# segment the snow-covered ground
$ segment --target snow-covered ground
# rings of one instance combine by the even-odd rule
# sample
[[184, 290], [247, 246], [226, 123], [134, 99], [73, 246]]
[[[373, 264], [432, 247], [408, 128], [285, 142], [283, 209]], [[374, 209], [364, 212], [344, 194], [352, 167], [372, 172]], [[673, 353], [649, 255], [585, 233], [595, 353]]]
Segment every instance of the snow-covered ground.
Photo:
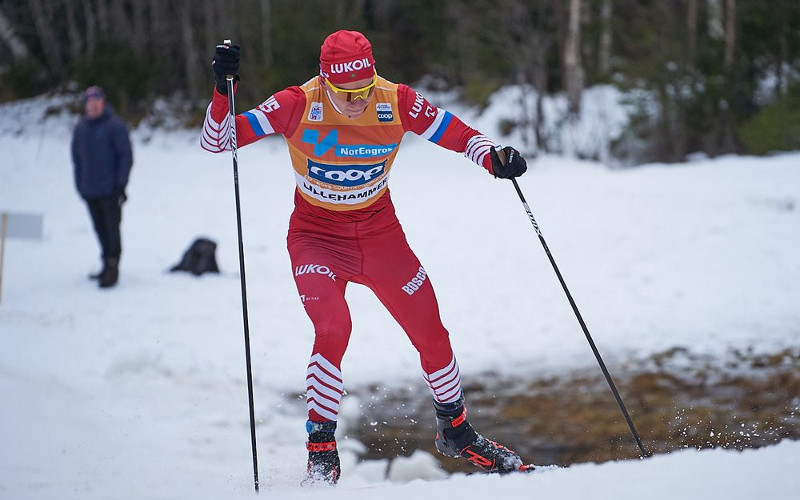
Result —
[[[99, 266], [98, 249], [86, 209], [74, 191], [68, 147], [74, 118], [60, 113], [42, 121], [42, 99], [0, 106], [0, 210], [44, 215], [44, 240], [6, 240], [0, 311], [0, 499], [251, 498], [253, 493], [231, 156], [206, 154], [198, 146], [196, 131], [163, 133], [143, 128], [134, 133], [135, 162], [124, 212], [121, 282], [114, 290], [101, 291], [86, 276]], [[734, 349], [770, 352], [800, 346], [800, 153], [763, 158], [727, 157], [678, 165], [650, 165], [630, 170], [609, 170], [597, 164], [554, 157], [541, 157], [519, 181], [549, 246], [612, 374], [626, 360], [682, 345], [697, 353], [721, 356]], [[363, 445], [344, 436], [361, 415], [357, 396], [344, 398], [340, 436], [344, 476], [339, 488], [320, 492], [297, 486], [305, 470], [303, 381], [313, 333], [296, 293], [284, 244], [294, 185], [283, 141], [269, 139], [239, 151], [239, 161], [262, 493], [276, 499], [309, 497], [406, 499], [412, 497], [606, 498], [623, 494], [656, 498], [792, 498], [800, 489], [797, 469], [800, 443], [785, 441], [775, 447], [741, 452], [688, 450], [646, 460], [582, 465], [518, 477], [446, 476], [426, 453], [385, 461], [357, 461]], [[391, 190], [405, 232], [433, 281], [465, 380], [487, 371], [524, 376], [593, 365], [594, 359], [511, 183], [495, 179], [460, 156], [409, 135], [393, 168]], [[353, 284], [348, 290], [355, 329], [343, 367], [346, 387], [414, 387], [427, 399], [415, 352], [400, 329], [367, 290]], [[165, 272], [198, 235], [216, 239], [222, 275], [197, 277]], [[464, 112], [469, 123], [493, 135], [497, 111], [513, 107], [498, 97], [483, 118]]]

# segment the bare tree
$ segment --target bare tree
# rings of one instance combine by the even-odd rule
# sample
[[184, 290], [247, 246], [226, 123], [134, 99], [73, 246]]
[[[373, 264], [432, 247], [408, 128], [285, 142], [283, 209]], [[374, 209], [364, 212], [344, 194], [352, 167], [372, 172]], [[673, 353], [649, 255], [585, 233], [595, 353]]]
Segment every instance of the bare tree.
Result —
[[96, 15], [100, 32], [103, 37], [107, 37], [109, 34], [110, 23], [109, 18], [109, 8], [105, 0], [96, 0]]
[[580, 115], [580, 104], [584, 83], [584, 71], [582, 65], [580, 50], [581, 44], [581, 0], [569, 0], [569, 8], [568, 27], [564, 47], [564, 52], [563, 59], [565, 79], [564, 83], [569, 105], [569, 110], [572, 115]]
[[30, 50], [21, 37], [17, 35], [13, 25], [6, 15], [1, 6], [0, 9], [0, 39], [9, 49], [13, 58], [17, 61], [24, 60], [30, 56]]
[[52, 74], [60, 78], [64, 76], [65, 72], [65, 68], [61, 57], [60, 46], [58, 39], [54, 30], [55, 24], [53, 18], [53, 6], [51, 2], [39, 0], [28, 0], [29, 5], [38, 37], [42, 47], [48, 67]]
[[139, 57], [145, 56], [148, 44], [147, 43], [148, 30], [147, 9], [145, 2], [135, 0], [131, 2], [131, 24], [132, 30], [131, 43], [135, 54]]
[[84, 17], [86, 37], [86, 55], [89, 60], [93, 59], [97, 44], [97, 19], [95, 15], [94, 10], [91, 5], [90, 0], [81, 0]]
[[113, 27], [110, 34], [115, 40], [119, 40], [128, 41], [132, 40], [132, 34], [131, 21], [126, 10], [125, 0], [111, 0], [109, 13], [110, 17], [110, 22]]
[[612, 32], [612, 0], [603, 0], [601, 7], [600, 19], [601, 21], [601, 30], [599, 57], [599, 70], [602, 75], [608, 76], [611, 71]]
[[723, 23], [724, 11], [722, 3], [723, 0], [706, 0], [707, 6], [707, 19], [708, 35], [711, 40], [719, 40], [725, 38], [724, 21]]
[[737, 32], [736, 27], [736, 0], [726, 0], [725, 17], [725, 40], [724, 65], [725, 73], [730, 75], [733, 66], [736, 43]]
[[687, 9], [687, 43], [688, 47], [687, 54], [687, 60], [689, 68], [694, 68], [696, 63], [697, 45], [697, 32], [698, 10], [697, 0], [688, 0]]
[[272, 15], [271, 0], [260, 0], [261, 18], [261, 44], [260, 49], [263, 63], [268, 66], [272, 65], [273, 61], [272, 36]]
[[193, 0], [180, 0], [178, 7], [178, 23], [181, 35], [182, 48], [185, 75], [189, 96], [192, 101], [196, 100], [201, 94], [202, 77], [199, 73], [204, 66], [201, 66], [199, 53], [191, 17], [193, 4]]
[[81, 56], [83, 45], [83, 38], [80, 32], [76, 15], [76, 9], [75, 0], [64, 0], [64, 4], [66, 9], [66, 14], [65, 19], [67, 30], [67, 35], [69, 51], [69, 56], [72, 61], [77, 60]]

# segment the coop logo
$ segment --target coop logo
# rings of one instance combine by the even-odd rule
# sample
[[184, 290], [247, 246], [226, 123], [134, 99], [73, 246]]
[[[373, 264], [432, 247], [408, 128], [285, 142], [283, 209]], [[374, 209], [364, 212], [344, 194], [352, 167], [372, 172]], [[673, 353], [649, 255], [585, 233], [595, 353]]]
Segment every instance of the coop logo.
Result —
[[420, 289], [425, 281], [426, 280], [427, 274], [424, 268], [420, 266], [417, 274], [404, 286], [400, 288], [409, 295], [413, 295], [416, 291]]
[[394, 119], [392, 110], [391, 103], [376, 103], [376, 110], [379, 123], [380, 122], [390, 122]]
[[367, 165], [334, 165], [319, 163], [313, 161], [309, 159], [308, 164], [309, 177], [327, 183], [345, 187], [352, 187], [364, 185], [383, 175], [385, 171], [385, 162]]
[[344, 145], [338, 143], [338, 129], [331, 130], [324, 138], [320, 139], [318, 130], [310, 129], [306, 129], [303, 133], [301, 142], [314, 145], [314, 149], [313, 154], [318, 157], [325, 154], [333, 148], [335, 157], [371, 158], [385, 156], [391, 153], [397, 147], [397, 143], [382, 145], [374, 145], [370, 144], [360, 145]]
[[330, 278], [334, 281], [336, 281], [336, 276], [331, 270], [328, 266], [315, 264], [306, 264], [295, 267], [295, 276], [300, 276], [306, 274], [318, 274], [326, 276]]

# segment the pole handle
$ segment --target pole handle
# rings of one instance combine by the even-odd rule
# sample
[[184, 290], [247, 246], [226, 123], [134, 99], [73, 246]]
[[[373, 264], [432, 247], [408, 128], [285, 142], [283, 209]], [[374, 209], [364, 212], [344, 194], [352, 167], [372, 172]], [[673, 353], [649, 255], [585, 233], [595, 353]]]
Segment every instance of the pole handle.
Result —
[[[224, 39], [223, 42], [224, 45], [231, 46], [232, 44], [232, 40], [230, 39]], [[235, 80], [234, 79], [234, 75], [226, 75], [226, 80], [231, 81]]]

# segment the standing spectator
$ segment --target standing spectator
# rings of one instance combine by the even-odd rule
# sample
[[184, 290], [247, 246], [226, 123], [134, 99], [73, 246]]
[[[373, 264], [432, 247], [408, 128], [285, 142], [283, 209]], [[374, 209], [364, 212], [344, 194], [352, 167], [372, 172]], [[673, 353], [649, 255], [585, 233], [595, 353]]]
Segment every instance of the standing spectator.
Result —
[[102, 251], [103, 268], [100, 272], [90, 275], [90, 279], [97, 279], [101, 288], [113, 287], [118, 282], [118, 269], [121, 252], [120, 226], [122, 205], [127, 199], [125, 191], [133, 161], [132, 150], [127, 127], [107, 103], [103, 89], [97, 86], [90, 86], [84, 93], [83, 99], [85, 111], [84, 117], [75, 128], [71, 148], [76, 188], [87, 204]]

